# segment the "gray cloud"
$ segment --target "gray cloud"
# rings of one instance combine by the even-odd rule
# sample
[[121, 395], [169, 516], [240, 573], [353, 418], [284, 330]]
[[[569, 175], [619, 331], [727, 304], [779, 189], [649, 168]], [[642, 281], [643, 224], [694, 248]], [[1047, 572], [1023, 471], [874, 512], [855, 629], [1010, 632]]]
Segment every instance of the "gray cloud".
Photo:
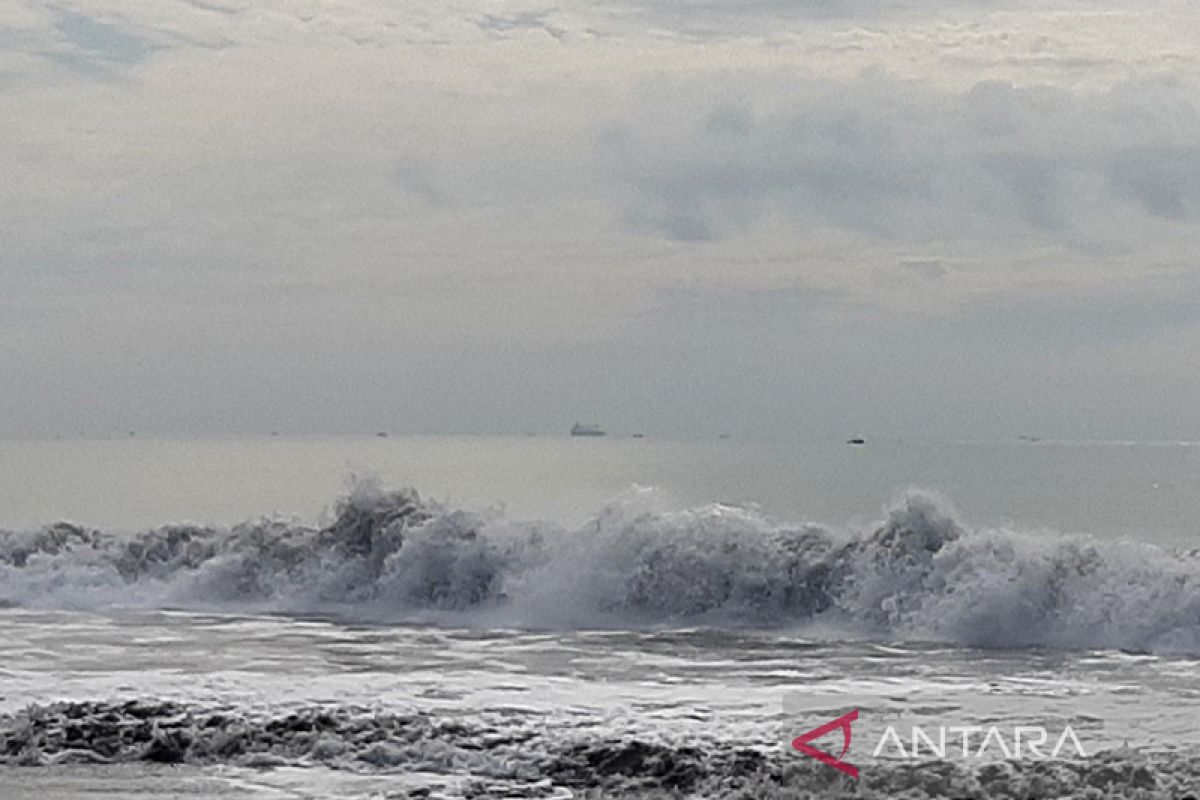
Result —
[[1146, 213], [1163, 218], [1183, 221], [1195, 219], [1200, 211], [1200, 146], [1147, 144], [1125, 147], [1114, 153], [1108, 171], [1108, 175], [1115, 189], [1138, 204]]
[[947, 270], [938, 259], [905, 259], [900, 262], [900, 265], [903, 269], [908, 270], [930, 280], [939, 280], [943, 278], [947, 275]]
[[563, 38], [567, 32], [561, 27], [550, 23], [547, 19], [551, 13], [544, 11], [530, 11], [507, 15], [498, 15], [488, 14], [484, 15], [480, 23], [480, 27], [487, 31], [497, 34], [504, 34], [515, 31], [534, 30], [544, 31], [549, 35], [557, 39]]
[[895, 0], [741, 0], [735, 3], [728, 0], [608, 0], [598, 4], [619, 14], [647, 21], [664, 29], [695, 36], [728, 37], [750, 33], [769, 33], [799, 22], [832, 22], [877, 21], [900, 17], [927, 17], [950, 12], [973, 12], [1006, 10], [1028, 5], [1020, 0], [932, 0], [918, 4], [899, 2]]
[[139, 64], [149, 57], [156, 48], [148, 40], [121, 26], [100, 20], [79, 12], [59, 9], [55, 13], [54, 28], [62, 38], [65, 47], [45, 52], [45, 57], [58, 64], [83, 74], [98, 78], [112, 78], [115, 69]]
[[[600, 139], [600, 156], [620, 185], [633, 189], [627, 205], [628, 218], [669, 238], [688, 240], [738, 235], [765, 215], [780, 214], [803, 229], [831, 225], [898, 240], [969, 236], [990, 239], [1031, 235], [1081, 244], [1112, 238], [1111, 217], [1121, 215], [1133, 226], [1143, 217], [1180, 221], [1195, 220], [1200, 189], [1200, 150], [1189, 142], [1200, 139], [1195, 93], [1189, 87], [1150, 83], [1121, 86], [1099, 95], [985, 82], [963, 92], [939, 91], [879, 76], [847, 84], [822, 84], [800, 79], [790, 84], [777, 76], [765, 92], [761, 85], [724, 89], [771, 109], [757, 114], [748, 108], [695, 102], [703, 93], [679, 90], [675, 103], [656, 92], [656, 119], [648, 125], [617, 124]], [[1169, 124], [1150, 129], [1138, 98], [1143, 89], [1151, 96], [1168, 93], [1176, 110]]]
[[1156, 0], [1119, 10], [1102, 0], [936, 0], [930, 3], [620, 0], [547, 6], [522, 0], [488, 14], [471, 2], [345, 3], [301, 7], [279, 0], [128, 4], [117, 11], [96, 0], [47, 8], [31, 1], [0, 7], [0, 376], [0, 433], [288, 430], [558, 430], [580, 415], [623, 429], [679, 434], [844, 435], [849, 431], [906, 435], [1193, 435], [1200, 338], [1195, 260], [1200, 204], [1200, 50], [1188, 30], [1195, 10]]
[[145, 59], [154, 50], [147, 41], [115, 25], [99, 21], [86, 15], [72, 11], [59, 11], [55, 27], [76, 48], [98, 59], [123, 64], [135, 64]]
[[1045, 287], [1006, 291], [978, 298], [945, 319], [955, 330], [954, 336], [969, 336], [992, 341], [1003, 341], [1007, 347], [1024, 352], [1054, 352], [1064, 355], [1087, 351], [1106, 353], [1131, 344], [1160, 343], [1179, 330], [1200, 329], [1200, 274], [1182, 274], [1168, 280], [1156, 279], [1133, 280], [1087, 292], [1057, 290]]

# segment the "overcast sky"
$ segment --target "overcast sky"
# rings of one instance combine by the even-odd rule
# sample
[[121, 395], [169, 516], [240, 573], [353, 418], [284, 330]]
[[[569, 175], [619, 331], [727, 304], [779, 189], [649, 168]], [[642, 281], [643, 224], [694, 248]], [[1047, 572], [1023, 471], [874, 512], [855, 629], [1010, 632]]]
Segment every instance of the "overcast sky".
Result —
[[848, 435], [1200, 439], [1200, 10], [1194, 0], [922, 0], [569, 0], [565, 3], [347, 0], [125, 0], [49, 3], [15, 0], [0, 4], [0, 436], [296, 432], [560, 432], [580, 417], [623, 431], [679, 436], [838, 437]]

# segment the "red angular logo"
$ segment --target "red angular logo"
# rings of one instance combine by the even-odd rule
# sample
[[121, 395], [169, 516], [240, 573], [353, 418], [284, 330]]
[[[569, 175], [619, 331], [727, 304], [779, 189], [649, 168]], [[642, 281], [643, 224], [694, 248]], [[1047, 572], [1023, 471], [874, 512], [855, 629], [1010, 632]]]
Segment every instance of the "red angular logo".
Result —
[[[850, 748], [852, 733], [850, 724], [858, 719], [858, 710], [855, 709], [842, 716], [800, 735], [792, 740], [792, 747], [796, 750], [836, 769], [856, 780], [859, 775], [858, 768], [842, 760]], [[811, 746], [809, 743], [839, 729], [843, 732], [844, 741], [843, 748], [840, 755], [835, 757], [826, 752]]]

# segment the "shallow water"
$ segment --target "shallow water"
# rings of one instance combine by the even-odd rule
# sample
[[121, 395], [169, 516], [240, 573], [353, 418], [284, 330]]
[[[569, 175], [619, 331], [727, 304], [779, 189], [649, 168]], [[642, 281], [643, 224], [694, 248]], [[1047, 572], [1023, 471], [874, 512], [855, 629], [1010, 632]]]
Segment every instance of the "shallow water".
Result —
[[[333, 732], [347, 737], [342, 747], [281, 747], [264, 733], [257, 745], [230, 757], [195, 751], [179, 753], [180, 768], [167, 769], [127, 753], [114, 764], [70, 764], [81, 757], [43, 739], [32, 766], [0, 766], [0, 778], [15, 796], [85, 797], [102, 789], [154, 797], [399, 796], [420, 786], [447, 796], [475, 795], [498, 786], [570, 790], [549, 764], [574, 748], [630, 741], [719, 752], [748, 748], [787, 762], [799, 758], [786, 747], [790, 739], [842, 708], [857, 707], [861, 713], [860, 741], [873, 741], [883, 720], [923, 725], [1073, 725], [1089, 755], [1132, 741], [1150, 752], [1188, 751], [1200, 745], [1194, 721], [1200, 709], [1194, 661], [1112, 653], [987, 652], [955, 648], [808, 641], [773, 632], [686, 631], [529, 633], [347, 624], [334, 621], [163, 613], [90, 614], [9, 610], [0, 619], [4, 733], [13, 737], [13, 719], [32, 703], [90, 700], [110, 709], [131, 701], [170, 700], [176, 707], [152, 713], [157, 720], [178, 720], [182, 709], [204, 730], [204, 715], [219, 714], [251, 729], [317, 708], [373, 719], [388, 715], [421, 720], [421, 732], [396, 751], [379, 751], [375, 742], [351, 737], [348, 720]], [[436, 730], [450, 723], [453, 736]]]

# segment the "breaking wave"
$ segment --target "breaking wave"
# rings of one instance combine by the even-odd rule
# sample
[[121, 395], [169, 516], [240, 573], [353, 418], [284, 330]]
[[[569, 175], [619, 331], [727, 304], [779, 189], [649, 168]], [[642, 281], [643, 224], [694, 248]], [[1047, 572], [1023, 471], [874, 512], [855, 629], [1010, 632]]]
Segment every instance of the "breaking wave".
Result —
[[938, 641], [989, 648], [1099, 648], [1200, 655], [1200, 554], [1061, 534], [965, 528], [929, 496], [910, 493], [873, 532], [776, 523], [754, 510], [713, 504], [684, 511], [656, 511], [644, 491], [613, 502], [580, 529], [511, 520], [499, 512], [473, 513], [422, 500], [414, 491], [388, 491], [364, 482], [338, 503], [329, 525], [310, 527], [268, 518], [228, 528], [170, 525], [128, 536], [62, 523], [31, 532], [0, 531], [0, 605], [89, 609], [114, 606], [344, 615], [361, 619], [544, 628], [693, 626], [779, 628], [821, 636]]

